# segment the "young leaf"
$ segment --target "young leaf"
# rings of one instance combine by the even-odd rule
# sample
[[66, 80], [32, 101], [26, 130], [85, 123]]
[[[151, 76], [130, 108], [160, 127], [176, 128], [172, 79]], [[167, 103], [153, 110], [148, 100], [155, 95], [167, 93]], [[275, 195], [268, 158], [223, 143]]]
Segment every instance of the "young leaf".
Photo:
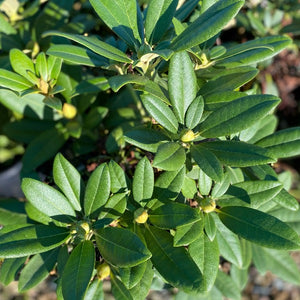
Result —
[[204, 101], [202, 96], [199, 96], [195, 98], [188, 108], [186, 113], [185, 120], [185, 124], [187, 128], [192, 129], [198, 125], [202, 117], [202, 115], [204, 108]]
[[142, 158], [137, 165], [134, 175], [133, 179], [132, 188], [133, 197], [135, 201], [139, 203], [143, 206], [145, 206], [146, 202], [149, 201], [153, 193], [154, 185], [154, 173], [151, 165], [147, 157]]
[[140, 264], [136, 266], [129, 268], [120, 268], [118, 269], [119, 273], [119, 275], [123, 284], [129, 289], [133, 288], [141, 279], [146, 269], [146, 268], [148, 261], [145, 262]]
[[174, 112], [178, 120], [182, 124], [184, 124], [184, 117], [187, 110], [190, 105], [194, 99], [197, 93], [197, 89], [196, 74], [195, 76], [193, 65], [189, 56], [186, 51], [182, 51], [174, 54], [170, 61], [168, 83], [170, 99], [172, 106]]
[[211, 214], [214, 220], [215, 224], [217, 228], [216, 236], [218, 243], [220, 251], [220, 254], [227, 260], [231, 262], [237, 266], [241, 268], [243, 265], [243, 258], [241, 245], [238, 236], [236, 235], [223, 225], [219, 218], [217, 214]]
[[[0, 249], [1, 257], [8, 258], [13, 258], [22, 257], [39, 253], [45, 252], [55, 248], [62, 244], [69, 238], [70, 234], [69, 229], [54, 226], [36, 225], [31, 225], [29, 226], [23, 227], [1, 234]], [[4, 230], [2, 229], [0, 232]]]
[[127, 204], [128, 192], [123, 192], [125, 193], [118, 193], [111, 196], [108, 200], [105, 205], [101, 207], [101, 210], [98, 219], [108, 218], [109, 219], [117, 219], [121, 217], [121, 216], [124, 212], [126, 208]]
[[47, 65], [48, 73], [48, 78], [49, 78], [56, 81], [60, 73], [62, 64], [62, 59], [54, 57], [55, 56], [49, 56], [47, 61], [48, 67]]
[[18, 272], [26, 261], [27, 257], [20, 257], [18, 258], [6, 258], [2, 263], [0, 269], [0, 282], [6, 286], [7, 285], [13, 281], [14, 281], [16, 276]]
[[90, 241], [86, 240], [77, 245], [71, 254], [64, 268], [62, 276], [62, 290], [63, 296], [65, 300], [78, 299], [82, 299], [88, 286], [94, 269], [95, 261], [95, 251], [93, 243]]
[[121, 38], [132, 48], [136, 48], [139, 47], [142, 41], [140, 35], [138, 27], [137, 16], [137, 5], [135, 0], [128, 0], [125, 2], [122, 0], [117, 0], [113, 1], [107, 0], [89, 0], [96, 12], [106, 25], [111, 29]]
[[84, 46], [99, 55], [118, 62], [130, 63], [133, 61], [129, 58], [128, 58], [126, 54], [117, 48], [106, 43], [101, 41], [98, 37], [94, 36], [85, 36], [74, 34], [63, 33], [58, 31], [48, 31], [44, 36], [54, 35], [55, 36], [65, 37], [66, 38], [74, 41]]
[[275, 181], [263, 181], [247, 181], [235, 184], [230, 186], [225, 195], [224, 195], [218, 200], [218, 204], [222, 207], [227, 206], [249, 206], [253, 208], [257, 208], [261, 205], [270, 200], [279, 193], [282, 188], [282, 183]]
[[230, 184], [230, 176], [228, 172], [225, 172], [224, 176], [221, 182], [216, 182], [211, 191], [211, 198], [216, 199], [217, 199], [223, 195], [227, 190]]
[[53, 45], [47, 50], [47, 54], [50, 55], [60, 58], [70, 63], [83, 65], [95, 67], [98, 66], [104, 66], [108, 64], [108, 63], [107, 59], [101, 56], [100, 56], [89, 50], [84, 48], [72, 45], [68, 45], [56, 44], [58, 45]]
[[205, 291], [211, 290], [216, 279], [219, 267], [219, 252], [218, 243], [215, 238], [212, 242], [204, 234], [196, 240], [189, 246], [188, 250], [191, 256], [203, 274], [203, 278], [205, 287]]
[[145, 32], [146, 38], [150, 45], [156, 44], [167, 30], [171, 23], [179, 0], [155, 0], [150, 2], [147, 9], [147, 13], [145, 23]]
[[57, 248], [41, 254], [37, 254], [33, 257], [30, 260], [23, 269], [20, 276], [19, 280], [18, 287], [19, 292], [24, 292], [34, 287], [35, 286], [47, 277], [54, 267], [54, 266], [57, 261], [58, 253], [60, 248]]
[[22, 182], [22, 189], [28, 201], [40, 211], [50, 217], [57, 220], [71, 223], [73, 219], [69, 216], [76, 216], [74, 209], [68, 200], [58, 191], [52, 187], [46, 184], [31, 178], [24, 178]]
[[245, 167], [270, 163], [275, 162], [275, 160], [270, 157], [268, 150], [260, 147], [242, 142], [236, 141], [214, 141], [210, 142], [201, 143], [201, 147], [202, 147], [212, 152], [218, 159], [222, 163], [229, 166], [234, 167]]
[[26, 78], [26, 79], [34, 84], [38, 84], [38, 79], [35, 75], [35, 68], [33, 63], [31, 59], [19, 49], [12, 49], [9, 54], [10, 58], [11, 65], [14, 71], [19, 74]]
[[47, 82], [48, 80], [48, 66], [45, 53], [44, 52], [40, 52], [36, 59], [36, 62], [35, 69], [37, 76], [39, 76], [43, 80]]
[[20, 92], [32, 87], [33, 85], [32, 83], [22, 76], [13, 72], [4, 69], [0, 69], [0, 86], [6, 88], [10, 89], [14, 91]]
[[198, 187], [199, 191], [203, 196], [208, 195], [209, 195], [212, 185], [212, 180], [209, 176], [204, 173], [202, 169], [200, 169], [199, 172], [198, 183]]
[[142, 149], [148, 151], [153, 152], [155, 153], [162, 142], [169, 140], [169, 138], [165, 135], [162, 132], [153, 130], [153, 129], [141, 127], [142, 128], [138, 128], [125, 132], [124, 137], [125, 141]]
[[161, 206], [150, 213], [149, 214], [149, 219], [152, 224], [160, 228], [167, 229], [173, 229], [180, 226], [192, 223], [201, 219], [201, 217], [198, 210], [194, 209], [188, 205], [175, 202], [173, 202]]
[[151, 254], [136, 234], [127, 229], [121, 228], [111, 227], [107, 227], [102, 229], [96, 230], [95, 234], [96, 238], [97, 246], [100, 252], [104, 259], [113, 265], [120, 267], [132, 267], [142, 263], [149, 259], [151, 256]]
[[235, 67], [245, 65], [252, 65], [258, 62], [265, 60], [274, 56], [285, 48], [291, 43], [291, 39], [287, 36], [269, 36], [249, 41], [232, 47], [228, 49], [224, 55], [218, 58], [216, 64], [221, 66], [230, 67]]
[[230, 230], [244, 238], [265, 247], [283, 250], [290, 250], [299, 249], [300, 245], [300, 239], [297, 233], [289, 226], [278, 219], [272, 216], [257, 210], [251, 208], [235, 206], [220, 208], [219, 215], [221, 220]]
[[286, 158], [298, 155], [300, 154], [300, 127], [293, 127], [295, 128], [290, 128], [282, 130], [265, 137], [257, 142], [256, 141], [256, 145], [266, 148], [269, 152], [272, 157], [277, 158]]
[[117, 193], [124, 192], [126, 189], [127, 191], [127, 185], [125, 173], [123, 170], [115, 161], [111, 160], [108, 165], [109, 169], [110, 178], [111, 186], [111, 190], [113, 193]]
[[280, 99], [274, 96], [266, 95], [249, 95], [232, 101], [213, 112], [199, 125], [199, 132], [201, 136], [210, 138], [229, 135], [240, 131], [254, 124], [259, 119], [263, 118], [279, 104]]
[[256, 245], [252, 245], [253, 255], [253, 261], [256, 267], [261, 274], [263, 274], [267, 271], [270, 271], [278, 276], [284, 280], [292, 283], [298, 285], [300, 284], [300, 274], [299, 269], [297, 265], [288, 252], [264, 248]]
[[194, 222], [183, 225], [177, 227], [176, 230], [174, 237], [174, 241], [173, 243], [174, 247], [185, 246], [190, 244], [200, 237], [200, 236], [203, 232], [203, 227], [204, 223], [203, 218], [201, 219], [195, 220]]
[[92, 174], [88, 181], [84, 198], [84, 211], [86, 216], [97, 214], [101, 208], [105, 205], [109, 197], [110, 193], [110, 176], [107, 164], [100, 164]]
[[216, 235], [217, 229], [213, 216], [215, 214], [207, 213], [205, 214], [204, 215], [204, 224], [205, 232], [210, 241], [212, 241], [214, 240]]
[[153, 118], [166, 129], [171, 132], [176, 134], [178, 129], [178, 122], [174, 114], [170, 108], [160, 99], [153, 95], [148, 95], [141, 95], [142, 101], [146, 109]]
[[185, 198], [189, 199], [193, 199], [196, 193], [197, 193], [197, 189], [195, 180], [192, 179], [186, 176], [185, 176], [183, 184], [181, 191]]
[[81, 192], [82, 194], [83, 184], [80, 174], [72, 164], [64, 158], [64, 156], [60, 153], [55, 156], [53, 167], [53, 172], [54, 180], [56, 184], [63, 192], [70, 202], [73, 207], [76, 211], [81, 211], [80, 200]]
[[238, 12], [244, 3], [244, 1], [236, 0], [230, 0], [228, 1], [219, 1], [208, 9], [203, 13], [192, 23], [178, 36], [172, 41], [171, 45], [171, 49], [175, 51], [179, 51], [191, 48], [204, 42], [208, 40], [217, 34]]
[[200, 168], [205, 174], [211, 178], [216, 181], [221, 181], [223, 178], [223, 169], [221, 163], [213, 152], [201, 146], [203, 144], [198, 144], [200, 145], [192, 145], [191, 148], [191, 155], [192, 157]]
[[198, 291], [203, 290], [203, 280], [201, 272], [184, 247], [173, 247], [173, 238], [168, 232], [156, 228], [152, 226], [147, 226], [144, 236], [148, 247], [152, 254], [151, 260], [154, 266], [163, 277], [171, 284], [187, 292]]
[[175, 171], [179, 169], [184, 165], [186, 157], [185, 150], [181, 145], [175, 142], [169, 142], [161, 144], [158, 148], [154, 159], [153, 164], [154, 167], [169, 171]]

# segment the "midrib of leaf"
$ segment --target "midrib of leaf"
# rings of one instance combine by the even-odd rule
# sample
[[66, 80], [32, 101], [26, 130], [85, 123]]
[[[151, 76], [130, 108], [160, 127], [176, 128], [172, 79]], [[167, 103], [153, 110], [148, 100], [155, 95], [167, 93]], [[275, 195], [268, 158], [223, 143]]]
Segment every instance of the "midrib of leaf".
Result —
[[[231, 254], [236, 260], [237, 261], [239, 266], [243, 265], [242, 264], [241, 258], [234, 252], [232, 247], [230, 246], [226, 248], [228, 249], [228, 250]], [[227, 241], [223, 236], [221, 232], [222, 231], [217, 230], [220, 232], [220, 236], [226, 243], [228, 245]]]
[[173, 152], [171, 156], [168, 156], [168, 158], [166, 158], [163, 160], [158, 163], [160, 164], [167, 162], [165, 161], [172, 160], [173, 157], [177, 157], [176, 156], [181, 149], [181, 147], [179, 148], [177, 148], [175, 152]]
[[228, 214], [223, 211], [221, 211], [224, 215], [228, 216], [228, 217], [238, 221], [241, 223], [245, 224], [247, 226], [253, 227], [254, 229], [258, 229], [258, 231], [263, 231], [265, 233], [271, 233], [275, 236], [280, 238], [281, 239], [285, 241], [289, 241], [296, 245], [297, 245], [294, 241], [288, 240], [285, 238], [277, 234], [272, 231], [266, 231], [263, 227], [259, 227], [257, 224], [253, 223], [249, 223], [241, 219], [237, 218], [234, 216]]
[[18, 79], [12, 78], [6, 78], [5, 76], [1, 76], [0, 74], [0, 79], [3, 79], [8, 80], [12, 82], [21, 84], [28, 87], [30, 87], [33, 85], [29, 85], [21, 81], [16, 80]]
[[[79, 281], [80, 281], [80, 277], [81, 277], [79, 273], [80, 268], [82, 259], [82, 251], [83, 247], [81, 247], [81, 249], [79, 259], [78, 269], [76, 271], [76, 283]], [[76, 296], [78, 296], [79, 286], [80, 285], [76, 284], [76, 292]]]

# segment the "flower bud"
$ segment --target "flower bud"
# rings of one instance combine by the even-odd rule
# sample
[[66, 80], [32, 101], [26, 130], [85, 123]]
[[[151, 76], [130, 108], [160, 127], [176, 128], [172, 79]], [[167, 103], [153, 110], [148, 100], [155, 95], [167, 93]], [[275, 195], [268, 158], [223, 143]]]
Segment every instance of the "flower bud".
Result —
[[216, 207], [216, 203], [215, 200], [211, 199], [207, 197], [202, 199], [201, 198], [200, 204], [199, 202], [201, 208], [203, 212], [208, 213], [212, 212], [214, 211]]
[[137, 209], [134, 213], [135, 222], [136, 222], [140, 224], [142, 224], [146, 223], [147, 219], [148, 219], [148, 215], [147, 211], [142, 208]]
[[72, 119], [76, 116], [77, 112], [77, 108], [73, 105], [68, 103], [64, 103], [62, 111], [63, 111], [63, 116], [68, 119]]
[[188, 130], [181, 138], [181, 141], [184, 142], [190, 142], [195, 139], [195, 134], [192, 130]]
[[109, 276], [110, 276], [110, 271], [111, 273], [110, 266], [106, 263], [105, 262], [101, 264], [97, 267], [97, 275], [100, 280], [102, 280]]

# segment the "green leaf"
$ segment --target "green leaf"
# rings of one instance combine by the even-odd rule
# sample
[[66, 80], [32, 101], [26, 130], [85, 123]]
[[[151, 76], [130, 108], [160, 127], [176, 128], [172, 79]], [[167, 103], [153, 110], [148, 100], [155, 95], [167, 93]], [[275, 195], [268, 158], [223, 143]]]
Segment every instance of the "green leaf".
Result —
[[230, 275], [233, 280], [237, 285], [239, 289], [240, 290], [246, 289], [245, 288], [249, 279], [248, 268], [241, 269], [239, 268], [235, 265], [231, 265], [230, 270]]
[[55, 156], [53, 167], [53, 172], [54, 180], [56, 184], [61, 190], [68, 199], [71, 204], [76, 211], [81, 211], [80, 198], [82, 191], [83, 187], [83, 183], [81, 177], [79, 173], [73, 165], [66, 159], [65, 160], [64, 156], [60, 153]]
[[139, 203], [143, 206], [149, 201], [153, 193], [154, 185], [154, 173], [151, 165], [149, 161], [146, 156], [144, 158], [140, 160], [136, 167], [134, 174], [132, 186], [132, 191], [134, 200]]
[[219, 250], [217, 240], [210, 241], [206, 235], [202, 234], [202, 236], [196, 240], [189, 246], [188, 250], [191, 256], [201, 271], [203, 275], [205, 290], [209, 292], [213, 286], [218, 273], [219, 265]]
[[136, 266], [129, 268], [119, 268], [118, 270], [120, 278], [122, 282], [126, 287], [128, 289], [130, 289], [134, 287], [141, 279], [146, 269], [148, 261], [146, 261]]
[[87, 49], [80, 47], [72, 45], [68, 45], [58, 44], [57, 45], [53, 45], [47, 50], [47, 54], [50, 55], [63, 59], [63, 60], [71, 63], [95, 67], [100, 66], [104, 66], [108, 64], [108, 63], [107, 59], [102, 57]]
[[[226, 71], [230, 74], [221, 75], [216, 77], [210, 80], [202, 86], [199, 92], [204, 97], [213, 96], [214, 93], [222, 93], [231, 91], [233, 94], [229, 94], [232, 98], [234, 94], [233, 91], [239, 88], [254, 78], [258, 74], [258, 70], [254, 68], [246, 67], [234, 69], [229, 73], [229, 70]], [[222, 103], [223, 102], [228, 102], [228, 99], [219, 98], [217, 101]], [[212, 100], [208, 101], [211, 102]], [[235, 93], [238, 94], [240, 93]]]
[[209, 195], [212, 185], [212, 179], [204, 173], [202, 169], [199, 170], [198, 184], [198, 188], [200, 193], [205, 196], [205, 195]]
[[142, 43], [141, 38], [138, 27], [137, 16], [137, 5], [135, 0], [128, 0], [125, 2], [122, 0], [117, 0], [113, 2], [109, 0], [89, 0], [96, 12], [106, 25], [111, 29], [132, 48], [140, 47], [138, 46]]
[[120, 75], [114, 76], [109, 78], [109, 84], [112, 89], [114, 92], [118, 92], [122, 87], [130, 83], [133, 84], [140, 85], [144, 86], [150, 80], [146, 78], [146, 77], [133, 74], [123, 74], [125, 75]]
[[211, 214], [214, 220], [215, 224], [217, 228], [216, 236], [218, 243], [220, 251], [220, 254], [227, 260], [231, 262], [240, 268], [243, 267], [243, 258], [241, 244], [239, 239], [237, 235], [236, 235], [223, 225], [219, 218], [217, 214]]
[[280, 99], [274, 96], [268, 95], [252, 95], [244, 97], [232, 101], [213, 112], [199, 125], [199, 132], [201, 136], [210, 138], [228, 135], [238, 132], [249, 127], [272, 111], [279, 103]]
[[171, 46], [171, 50], [178, 51], [186, 49], [191, 48], [204, 42], [208, 40], [217, 34], [238, 12], [244, 3], [244, 1], [234, 0], [225, 1], [219, 1], [208, 9], [203, 13], [192, 23], [178, 36], [172, 41]]
[[48, 78], [52, 79], [56, 81], [58, 79], [61, 69], [62, 63], [62, 59], [53, 56], [49, 56], [47, 61], [48, 67], [47, 65], [48, 73]]
[[182, 6], [178, 9], [177, 8], [175, 16], [178, 20], [182, 21], [188, 17], [199, 3], [199, 1], [197, 0], [187, 0], [189, 1], [185, 1]]
[[267, 59], [272, 57], [281, 51], [285, 48], [291, 43], [291, 39], [287, 36], [269, 36], [249, 41], [232, 47], [228, 49], [224, 55], [218, 58], [216, 64], [219, 66], [232, 67], [230, 68], [245, 65], [251, 65], [256, 63]]
[[152, 45], [158, 42], [169, 27], [172, 21], [178, 2], [178, 0], [154, 0], [149, 3], [147, 10], [146, 18], [145, 23], [145, 35], [148, 42]]
[[272, 199], [280, 192], [282, 188], [282, 183], [275, 181], [269, 181], [247, 181], [235, 184], [230, 186], [225, 195], [218, 199], [218, 205], [222, 207], [227, 206], [248, 206], [254, 208], [259, 208], [263, 204], [267, 202]]
[[43, 80], [47, 82], [48, 80], [48, 66], [46, 56], [44, 52], [40, 52], [36, 58], [35, 70], [37, 75], [38, 76], [43, 79]]
[[95, 231], [97, 246], [100, 252], [104, 259], [113, 265], [120, 267], [132, 267], [142, 263], [149, 259], [151, 256], [151, 254], [137, 235], [129, 230], [128, 229], [112, 227], [107, 227]]
[[27, 222], [27, 216], [24, 207], [24, 203], [18, 200], [19, 199], [9, 198], [0, 199], [0, 224], [3, 226], [16, 224], [26, 224]]
[[192, 129], [198, 125], [202, 117], [202, 115], [204, 108], [204, 101], [202, 96], [199, 96], [195, 98], [188, 108], [186, 113], [185, 120], [185, 124], [187, 128]]
[[219, 215], [221, 220], [231, 231], [252, 242], [265, 247], [284, 250], [288, 250], [299, 249], [300, 245], [300, 239], [297, 233], [289, 226], [278, 219], [272, 216], [257, 210], [251, 208], [235, 206], [230, 207], [225, 207], [219, 210]]
[[186, 204], [176, 203], [178, 202], [173, 202], [161, 206], [153, 211], [149, 213], [149, 219], [152, 224], [160, 228], [167, 229], [173, 229], [180, 226], [192, 223], [201, 219], [201, 217], [198, 210], [191, 207]]
[[20, 75], [4, 69], [0, 69], [0, 86], [6, 88], [19, 92], [20, 92], [29, 88], [33, 86], [33, 84], [25, 78], [24, 77]]
[[19, 292], [24, 292], [34, 287], [35, 286], [47, 277], [54, 267], [54, 266], [57, 261], [58, 253], [60, 248], [57, 248], [41, 254], [37, 254], [33, 257], [30, 260], [23, 269], [20, 276], [19, 280], [18, 287]]
[[68, 137], [59, 130], [55, 128], [51, 128], [36, 137], [28, 146], [22, 158], [23, 166], [23, 170], [29, 172], [35, 169], [43, 163], [55, 156], [55, 155], [59, 150], [65, 143]]
[[240, 292], [237, 285], [232, 279], [231, 277], [220, 270], [218, 270], [217, 278], [216, 279], [215, 283], [215, 287], [222, 293], [224, 297], [234, 300], [240, 300], [241, 296]]
[[[21, 75], [34, 84], [38, 83], [38, 79], [35, 75], [35, 68], [33, 63], [31, 59], [19, 49], [12, 49], [9, 54], [10, 58], [10, 62], [12, 67], [15, 72]], [[29, 74], [30, 72], [31, 76]]]
[[265, 272], [270, 271], [278, 276], [284, 280], [289, 282], [293, 284], [300, 285], [300, 272], [298, 267], [295, 261], [291, 257], [289, 253], [285, 251], [281, 251], [260, 247], [256, 245], [252, 245], [253, 255], [253, 261], [256, 267], [261, 274], [264, 274]]
[[44, 36], [47, 36], [52, 35], [57, 36], [64, 37], [71, 40], [76, 42], [86, 47], [94, 52], [99, 55], [118, 62], [131, 63], [132, 61], [126, 54], [117, 48], [111, 45], [101, 41], [97, 36], [83, 36], [83, 35], [63, 33], [58, 31], [49, 31], [44, 34]]
[[201, 143], [201, 147], [205, 148], [213, 153], [218, 159], [222, 163], [229, 166], [234, 167], [245, 167], [270, 163], [275, 162], [275, 160], [269, 156], [269, 152], [263, 148], [253, 145], [242, 142], [234, 141], [214, 141], [208, 142]]
[[111, 281], [111, 289], [113, 296], [114, 294], [115, 299], [124, 300], [131, 300], [135, 299], [133, 298], [128, 290], [122, 282], [112, 273], [110, 277]]
[[88, 181], [84, 198], [84, 211], [86, 216], [97, 214], [101, 208], [105, 205], [109, 197], [110, 193], [110, 177], [109, 170], [107, 164], [100, 164], [92, 174]]
[[45, 252], [55, 248], [62, 244], [69, 238], [70, 234], [69, 230], [64, 228], [54, 226], [38, 225], [33, 225], [29, 226], [23, 227], [10, 231], [1, 235], [0, 248], [1, 257], [8, 258], [13, 258], [22, 257], [39, 253]]
[[24, 178], [22, 182], [22, 189], [28, 201], [40, 211], [50, 217], [59, 221], [70, 223], [72, 222], [72, 217], [76, 216], [74, 209], [68, 200], [58, 191], [52, 187], [46, 184], [31, 178]]
[[168, 83], [170, 99], [172, 106], [174, 112], [178, 120], [182, 124], [184, 124], [184, 117], [187, 110], [190, 105], [193, 101], [196, 96], [197, 90], [196, 74], [195, 76], [193, 65], [189, 56], [186, 51], [182, 51], [174, 54], [171, 58], [169, 68]]
[[227, 190], [230, 184], [230, 174], [227, 172], [225, 172], [224, 176], [222, 180], [223, 181], [217, 182], [215, 183], [211, 191], [211, 198], [213, 199], [217, 199], [223, 195]]
[[184, 165], [186, 157], [185, 150], [181, 145], [175, 142], [169, 142], [161, 144], [158, 148], [154, 159], [153, 164], [154, 167], [169, 171], [175, 171], [179, 169]]
[[44, 98], [43, 101], [47, 106], [53, 109], [58, 110], [58, 111], [62, 109], [62, 103], [60, 99], [56, 97], [52, 97], [48, 96]]
[[[72, 97], [79, 96], [77, 95], [92, 93], [90, 94], [96, 93], [101, 91], [105, 91], [109, 89], [108, 79], [107, 78], [103, 76], [98, 76], [100, 77], [94, 77], [85, 81], [81, 81], [74, 89], [73, 92]], [[93, 111], [96, 108], [92, 108]], [[98, 106], [101, 107], [103, 106]]]
[[187, 292], [203, 290], [203, 280], [201, 272], [184, 247], [173, 247], [173, 238], [169, 233], [151, 226], [147, 226], [144, 236], [148, 247], [152, 254], [151, 260], [154, 266], [167, 282]]
[[209, 150], [204, 147], [202, 147], [203, 143], [202, 144], [196, 145], [192, 145], [191, 148], [191, 155], [192, 157], [200, 168], [205, 174], [211, 178], [216, 181], [221, 181], [223, 178], [223, 169], [221, 163], [213, 152]]
[[110, 178], [111, 186], [111, 190], [113, 193], [124, 192], [126, 189], [127, 191], [127, 185], [125, 173], [124, 171], [115, 161], [111, 160], [108, 165], [109, 169]]
[[152, 264], [150, 260], [149, 259], [146, 263], [146, 269], [141, 279], [133, 288], [129, 290], [131, 294], [132, 295], [133, 295], [135, 300], [142, 300], [146, 299], [146, 295], [147, 296], [150, 289], [154, 273], [153, 269], [152, 268]]
[[173, 133], [177, 133], [178, 127], [178, 122], [174, 114], [170, 108], [159, 98], [153, 95], [141, 95], [142, 101], [146, 109], [153, 118], [166, 129], [171, 132]]
[[200, 236], [203, 232], [203, 228], [204, 224], [203, 218], [199, 219], [194, 221], [194, 222], [183, 225], [177, 227], [176, 230], [174, 237], [174, 241], [173, 243], [174, 247], [185, 246], [190, 244], [200, 237]]
[[89, 286], [84, 296], [83, 300], [104, 300], [104, 294], [102, 281], [96, 278]]
[[3, 261], [0, 268], [0, 280], [1, 284], [7, 285], [16, 279], [16, 276], [18, 272], [26, 261], [27, 257], [21, 257], [17, 258], [8, 258]]
[[142, 149], [148, 151], [153, 152], [155, 153], [162, 142], [168, 140], [169, 138], [161, 132], [149, 128], [145, 128], [141, 127], [133, 130], [127, 131], [124, 135], [124, 137], [125, 141]]
[[282, 189], [273, 199], [274, 203], [275, 202], [282, 207], [286, 208], [292, 211], [297, 211], [299, 208], [299, 204], [297, 200], [292, 196], [284, 189]]
[[75, 249], [72, 252], [65, 266], [62, 276], [62, 290], [63, 296], [65, 300], [74, 299], [82, 299], [89, 284], [94, 269], [95, 261], [95, 251], [94, 246], [92, 242], [86, 240], [77, 245]]
[[172, 200], [176, 199], [176, 198], [180, 192], [184, 181], [185, 173], [185, 167], [184, 167], [177, 171], [167, 171], [163, 173], [159, 176], [155, 182], [154, 188], [153, 199], [147, 205], [147, 207], [151, 208], [156, 202], [157, 200], [162, 203], [166, 202], [168, 200]]
[[293, 127], [295, 128], [290, 128], [279, 131], [275, 133], [265, 137], [257, 142], [256, 141], [256, 145], [266, 148], [269, 152], [272, 157], [279, 158], [286, 158], [298, 155], [300, 154], [300, 127]]
[[205, 232], [210, 241], [212, 241], [214, 240], [216, 235], [217, 229], [213, 216], [215, 215], [210, 213], [205, 213], [204, 216], [204, 224]]
[[183, 184], [181, 191], [184, 197], [188, 199], [193, 199], [196, 193], [197, 193], [197, 189], [195, 180], [192, 179], [186, 176], [185, 176]]
[[127, 191], [123, 193], [118, 193], [111, 196], [103, 207], [101, 207], [101, 211], [98, 217], [98, 219], [108, 218], [113, 219], [117, 219], [121, 217], [125, 210], [127, 205], [128, 195]]

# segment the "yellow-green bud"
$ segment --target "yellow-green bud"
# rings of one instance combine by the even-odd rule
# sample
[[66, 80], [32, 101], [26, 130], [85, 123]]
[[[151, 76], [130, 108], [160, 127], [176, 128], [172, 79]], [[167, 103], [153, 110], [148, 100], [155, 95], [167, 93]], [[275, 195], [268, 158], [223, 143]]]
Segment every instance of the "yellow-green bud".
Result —
[[184, 142], [190, 142], [195, 139], [195, 134], [192, 130], [188, 130], [181, 138], [181, 141]]
[[134, 217], [135, 221], [136, 222], [140, 224], [142, 224], [146, 223], [148, 219], [148, 215], [147, 211], [142, 208], [138, 208], [134, 213]]
[[110, 272], [111, 272], [110, 266], [106, 263], [105, 262], [101, 264], [97, 267], [97, 275], [100, 280], [102, 280], [109, 276], [110, 276]]
[[64, 103], [62, 111], [63, 112], [63, 116], [68, 119], [72, 119], [76, 116], [77, 112], [77, 108], [73, 105], [68, 103]]
[[200, 204], [199, 202], [201, 208], [205, 213], [209, 213], [214, 211], [216, 207], [216, 203], [215, 200], [211, 199], [207, 197], [202, 199], [201, 198]]

